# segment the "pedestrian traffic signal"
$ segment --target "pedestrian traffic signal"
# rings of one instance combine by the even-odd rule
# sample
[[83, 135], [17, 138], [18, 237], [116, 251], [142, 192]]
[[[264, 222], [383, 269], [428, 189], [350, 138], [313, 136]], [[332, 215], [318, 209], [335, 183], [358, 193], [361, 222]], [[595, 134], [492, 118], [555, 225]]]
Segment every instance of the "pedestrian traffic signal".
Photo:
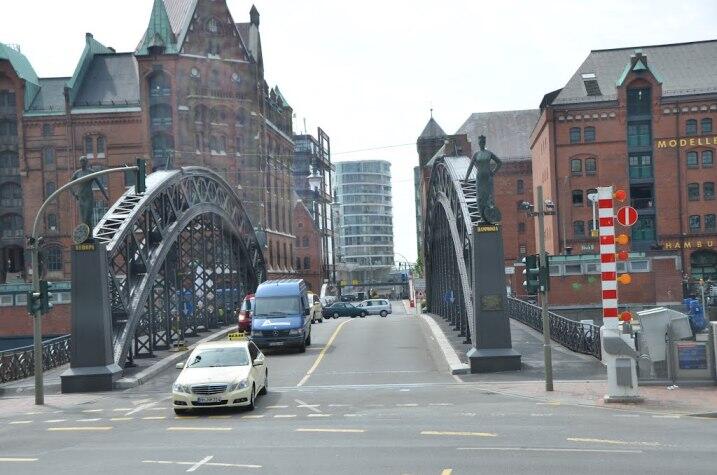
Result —
[[40, 280], [40, 300], [41, 304], [40, 309], [41, 313], [44, 314], [48, 313], [53, 306], [52, 300], [53, 294], [50, 292], [53, 288], [53, 284], [45, 280]]
[[525, 264], [525, 268], [523, 271], [525, 278], [523, 285], [528, 295], [536, 295], [540, 290], [540, 271], [538, 257], [537, 255], [528, 255], [521, 260]]
[[27, 310], [30, 315], [34, 315], [41, 311], [41, 296], [40, 292], [27, 291]]
[[549, 270], [550, 266], [549, 265], [550, 256], [546, 254], [545, 259], [545, 266], [541, 266], [538, 260], [538, 265], [540, 269], [539, 276], [540, 289], [541, 293], [545, 293], [545, 292], [549, 291], [550, 287]]

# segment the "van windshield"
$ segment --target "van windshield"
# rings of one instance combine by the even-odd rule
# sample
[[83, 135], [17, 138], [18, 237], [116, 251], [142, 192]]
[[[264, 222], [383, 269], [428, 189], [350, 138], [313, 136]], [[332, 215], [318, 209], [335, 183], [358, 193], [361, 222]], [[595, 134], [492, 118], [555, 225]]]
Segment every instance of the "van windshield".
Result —
[[268, 316], [280, 316], [298, 315], [302, 313], [300, 304], [301, 300], [295, 296], [289, 296], [285, 297], [257, 297], [255, 300], [254, 314], [259, 317]]

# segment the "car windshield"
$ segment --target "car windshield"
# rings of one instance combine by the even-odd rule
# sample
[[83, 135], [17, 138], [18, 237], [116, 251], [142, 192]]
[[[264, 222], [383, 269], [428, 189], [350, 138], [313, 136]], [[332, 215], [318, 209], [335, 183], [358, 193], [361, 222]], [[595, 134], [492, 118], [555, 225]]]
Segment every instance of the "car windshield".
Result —
[[258, 316], [268, 316], [279, 317], [291, 315], [297, 315], [302, 313], [300, 304], [301, 300], [296, 296], [288, 296], [286, 297], [270, 297], [256, 298], [254, 312]]
[[210, 348], [198, 350], [191, 355], [188, 361], [187, 368], [227, 367], [232, 366], [245, 366], [249, 365], [249, 356], [246, 349], [242, 347], [227, 347], [225, 348]]

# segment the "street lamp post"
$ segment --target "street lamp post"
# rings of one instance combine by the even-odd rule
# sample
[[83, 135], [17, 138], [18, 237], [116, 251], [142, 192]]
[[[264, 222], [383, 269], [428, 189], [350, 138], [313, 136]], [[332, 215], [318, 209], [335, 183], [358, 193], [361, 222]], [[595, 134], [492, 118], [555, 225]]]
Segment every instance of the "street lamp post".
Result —
[[[33, 224], [31, 236], [27, 239], [31, 251], [32, 267], [32, 296], [40, 295], [40, 284], [39, 253], [42, 237], [37, 235], [37, 229], [39, 221], [47, 205], [53, 201], [61, 193], [81, 183], [91, 181], [101, 176], [117, 172], [135, 171], [140, 170], [139, 166], [121, 167], [107, 169], [86, 175], [65, 184], [50, 195], [42, 204], [36, 214]], [[43, 368], [43, 360], [41, 318], [42, 314], [41, 309], [35, 309], [33, 315], [34, 376], [35, 384], [35, 405], [44, 405]], [[140, 183], [139, 176], [136, 183]], [[141, 183], [145, 183], [142, 178]]]

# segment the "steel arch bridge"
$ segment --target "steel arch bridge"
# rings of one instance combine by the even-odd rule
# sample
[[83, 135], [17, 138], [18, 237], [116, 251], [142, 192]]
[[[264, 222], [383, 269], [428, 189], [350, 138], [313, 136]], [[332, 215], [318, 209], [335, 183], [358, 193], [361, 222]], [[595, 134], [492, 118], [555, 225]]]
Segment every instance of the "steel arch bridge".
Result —
[[472, 293], [472, 232], [473, 224], [478, 222], [480, 217], [477, 206], [475, 172], [468, 180], [464, 180], [470, 161], [469, 157], [442, 157], [434, 161], [427, 198], [427, 213], [424, 233], [425, 251], [425, 270], [427, 291], [427, 300], [429, 311], [444, 318], [469, 342], [475, 333], [473, 314]]
[[209, 169], [198, 167], [186, 167], [181, 169], [155, 172], [147, 177], [146, 193], [136, 195], [134, 187], [127, 190], [97, 224], [93, 231], [93, 239], [106, 245], [112, 314], [112, 344], [115, 363], [122, 366], [128, 356], [152, 356], [155, 349], [166, 349], [181, 336], [195, 334], [228, 322], [235, 304], [266, 278], [266, 268], [260, 243], [238, 196], [226, 181]]

